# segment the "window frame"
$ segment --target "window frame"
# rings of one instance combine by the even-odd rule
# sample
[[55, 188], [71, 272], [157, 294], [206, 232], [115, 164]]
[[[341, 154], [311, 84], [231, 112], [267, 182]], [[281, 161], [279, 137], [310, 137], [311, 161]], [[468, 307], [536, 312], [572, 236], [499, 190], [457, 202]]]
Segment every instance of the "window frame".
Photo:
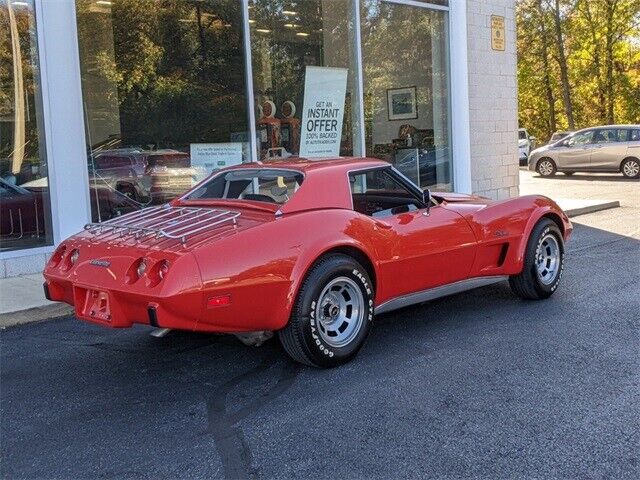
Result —
[[[283, 172], [290, 172], [301, 176], [302, 180], [299, 184], [300, 189], [306, 180], [305, 173], [301, 170], [290, 168], [284, 168], [264, 166], [258, 166], [249, 168], [243, 167], [234, 167], [227, 169], [222, 169], [212, 174], [197, 184], [191, 189], [181, 196], [175, 199], [179, 201], [213, 201], [217, 200], [226, 201], [244, 201], [239, 198], [189, 198], [192, 194], [220, 176], [236, 171], [244, 171], [248, 172], [253, 171], [267, 171], [267, 170]], [[283, 206], [286, 202], [282, 204], [274, 203], [273, 205]]]
[[[351, 187], [351, 177], [365, 174], [375, 171], [383, 171], [388, 174], [392, 179], [397, 181], [400, 186], [405, 188], [409, 193], [417, 202], [418, 211], [428, 208], [423, 199], [424, 192], [410, 180], [400, 172], [392, 165], [382, 166], [351, 170], [347, 172], [347, 181], [350, 194], [351, 210], [358, 213], [355, 209], [354, 201], [353, 197], [354, 193]], [[374, 218], [364, 214], [361, 214], [370, 218]]]

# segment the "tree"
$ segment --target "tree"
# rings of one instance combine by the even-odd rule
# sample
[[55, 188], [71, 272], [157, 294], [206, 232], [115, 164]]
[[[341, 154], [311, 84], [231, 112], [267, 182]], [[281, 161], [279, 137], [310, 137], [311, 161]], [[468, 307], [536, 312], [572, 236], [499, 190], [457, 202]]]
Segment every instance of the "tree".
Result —
[[540, 138], [548, 137], [554, 129], [576, 129], [601, 124], [624, 123], [640, 123], [640, 0], [518, 0], [516, 14], [518, 33], [519, 112], [521, 124]]

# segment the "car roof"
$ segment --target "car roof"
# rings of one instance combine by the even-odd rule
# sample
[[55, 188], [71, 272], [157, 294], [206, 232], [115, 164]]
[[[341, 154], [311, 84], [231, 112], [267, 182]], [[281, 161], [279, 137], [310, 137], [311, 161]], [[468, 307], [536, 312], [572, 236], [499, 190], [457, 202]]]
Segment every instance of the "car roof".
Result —
[[572, 133], [576, 133], [588, 130], [609, 129], [619, 128], [634, 129], [639, 129], [640, 125], [636, 124], [614, 124], [610, 125], [606, 125], [594, 126], [581, 129], [574, 132]]
[[298, 157], [293, 158], [281, 159], [259, 162], [244, 163], [226, 168], [227, 169], [249, 168], [248, 169], [264, 168], [287, 169], [298, 170], [304, 173], [312, 171], [324, 170], [341, 171], [347, 172], [356, 169], [362, 169], [389, 166], [388, 162], [382, 160], [360, 157], [330, 157], [318, 159], [310, 159]]
[[242, 169], [265, 169], [294, 170], [303, 173], [305, 177], [300, 189], [281, 207], [278, 213], [282, 214], [321, 209], [352, 209], [352, 201], [351, 186], [347, 176], [351, 172], [376, 168], [391, 167], [390, 163], [382, 160], [359, 157], [340, 157], [326, 158], [314, 160], [298, 157], [264, 162], [245, 163], [225, 168], [220, 172]]

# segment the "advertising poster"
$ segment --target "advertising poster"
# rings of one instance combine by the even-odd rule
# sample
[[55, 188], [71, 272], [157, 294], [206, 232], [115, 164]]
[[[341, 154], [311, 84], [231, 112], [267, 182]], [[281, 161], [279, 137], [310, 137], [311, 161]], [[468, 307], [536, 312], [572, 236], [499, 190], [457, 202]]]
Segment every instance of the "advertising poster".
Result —
[[348, 70], [344, 68], [338, 68], [306, 66], [303, 111], [301, 126], [300, 156], [310, 158], [337, 156], [339, 155], [343, 121]]
[[214, 170], [242, 163], [243, 153], [243, 143], [237, 142], [229, 143], [195, 143], [190, 145], [191, 166], [198, 171], [198, 182], [207, 176]]

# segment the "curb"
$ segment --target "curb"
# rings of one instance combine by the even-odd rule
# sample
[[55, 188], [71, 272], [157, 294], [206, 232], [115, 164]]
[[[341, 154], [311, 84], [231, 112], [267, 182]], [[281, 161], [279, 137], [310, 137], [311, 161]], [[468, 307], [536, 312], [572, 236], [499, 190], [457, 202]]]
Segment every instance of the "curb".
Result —
[[36, 322], [44, 320], [55, 319], [68, 316], [73, 315], [74, 311], [72, 307], [66, 304], [55, 304], [32, 308], [24, 310], [0, 314], [0, 329]]
[[610, 201], [591, 205], [570, 209], [565, 210], [565, 214], [569, 217], [574, 217], [582, 215], [596, 212], [620, 207], [620, 201]]

